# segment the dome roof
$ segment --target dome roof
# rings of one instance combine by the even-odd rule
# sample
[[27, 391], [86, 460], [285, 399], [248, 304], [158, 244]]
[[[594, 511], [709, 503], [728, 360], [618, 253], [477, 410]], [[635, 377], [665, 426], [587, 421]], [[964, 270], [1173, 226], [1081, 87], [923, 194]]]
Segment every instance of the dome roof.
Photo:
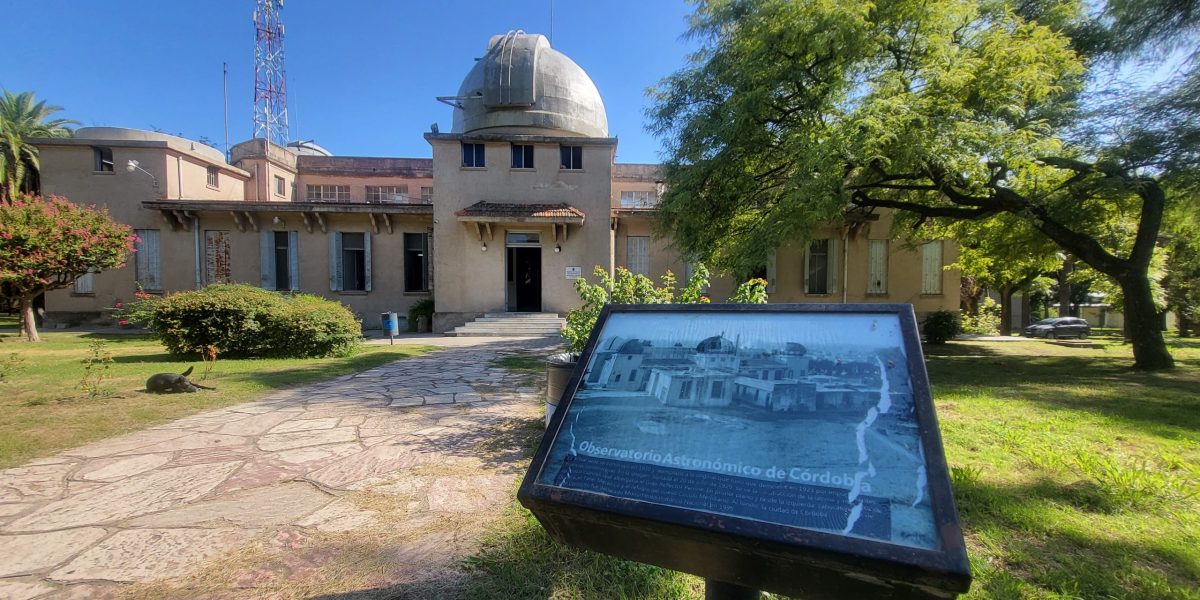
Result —
[[644, 346], [638, 339], [631, 339], [620, 346], [618, 353], [625, 354], [644, 354]]
[[491, 129], [508, 128], [549, 130], [559, 135], [590, 137], [608, 137], [607, 117], [601, 96], [587, 73], [568, 57], [552, 48], [545, 36], [520, 32], [492, 36], [484, 57], [477, 62], [462, 82], [456, 98], [460, 107], [453, 112], [453, 132], [468, 133]]
[[733, 343], [722, 336], [712, 336], [701, 341], [697, 346], [697, 352], [704, 353], [734, 353], [736, 349]]

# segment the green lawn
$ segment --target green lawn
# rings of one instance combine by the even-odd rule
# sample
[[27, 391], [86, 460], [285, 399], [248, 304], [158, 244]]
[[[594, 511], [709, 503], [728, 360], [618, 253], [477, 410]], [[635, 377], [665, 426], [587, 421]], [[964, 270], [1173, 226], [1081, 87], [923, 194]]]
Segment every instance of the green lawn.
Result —
[[[25, 343], [12, 334], [0, 335], [0, 450], [0, 468], [9, 467], [74, 446], [162, 423], [196, 412], [253, 400], [270, 391], [363, 370], [400, 358], [422, 354], [434, 348], [427, 346], [364, 346], [349, 357], [321, 359], [219, 359], [206, 379], [201, 381], [204, 365], [200, 360], [182, 360], [166, 353], [160, 343], [142, 336], [52, 332], [43, 334], [43, 343]], [[190, 366], [196, 366], [191, 379], [217, 389], [190, 394], [154, 395], [142, 391], [147, 376], [161, 372], [181, 372]], [[79, 386], [86, 370], [81, 361], [89, 356], [94, 341], [101, 341], [113, 360], [95, 398]]]
[[[927, 349], [928, 365], [958, 506], [968, 545], [975, 581], [968, 598], [1109, 599], [1200, 599], [1200, 341], [1170, 339], [1180, 367], [1169, 375], [1132, 372], [1130, 350], [1113, 337], [1100, 336], [1101, 348], [1068, 348], [1037, 341], [999, 342], [957, 342]], [[469, 561], [468, 598], [701, 598], [703, 594], [700, 579], [555, 545], [527, 512], [515, 505], [481, 552]], [[526, 444], [531, 450], [539, 436], [535, 430]]]

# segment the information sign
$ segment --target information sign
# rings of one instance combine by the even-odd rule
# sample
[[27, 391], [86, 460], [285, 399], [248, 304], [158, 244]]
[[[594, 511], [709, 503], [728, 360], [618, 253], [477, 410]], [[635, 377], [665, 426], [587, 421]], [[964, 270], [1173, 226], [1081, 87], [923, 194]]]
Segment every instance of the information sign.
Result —
[[889, 591], [889, 597], [951, 597], [968, 589], [970, 578], [962, 537], [955, 512], [912, 310], [910, 305], [608, 306], [601, 316], [520, 491], [521, 501], [562, 541], [727, 582], [805, 597]]

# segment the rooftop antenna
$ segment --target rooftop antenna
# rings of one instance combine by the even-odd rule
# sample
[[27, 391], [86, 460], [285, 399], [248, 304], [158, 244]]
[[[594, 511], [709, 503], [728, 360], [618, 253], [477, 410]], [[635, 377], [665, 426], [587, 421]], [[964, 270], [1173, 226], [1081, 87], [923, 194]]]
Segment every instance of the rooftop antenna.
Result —
[[224, 110], [224, 133], [225, 159], [227, 162], [231, 159], [230, 153], [228, 119], [228, 63], [223, 61], [223, 88]]
[[255, 81], [253, 127], [253, 138], [261, 138], [285, 147], [289, 138], [283, 41], [285, 30], [282, 19], [283, 0], [255, 0], [256, 5], [253, 16], [256, 33], [255, 54]]
[[550, 43], [553, 48], [554, 42], [554, 0], [550, 0]]

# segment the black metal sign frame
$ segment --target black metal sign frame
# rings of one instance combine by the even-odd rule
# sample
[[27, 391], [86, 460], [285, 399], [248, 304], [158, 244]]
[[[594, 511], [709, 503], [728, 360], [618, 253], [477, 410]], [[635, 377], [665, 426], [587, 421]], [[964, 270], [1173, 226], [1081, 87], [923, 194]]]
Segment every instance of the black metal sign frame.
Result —
[[[738, 585], [807, 598], [829, 597], [950, 598], [969, 589], [971, 577], [959, 520], [954, 502], [913, 309], [908, 304], [805, 304], [711, 305], [609, 305], [603, 309], [517, 495], [556, 540], [561, 542]], [[826, 314], [893, 315], [899, 319], [920, 440], [926, 467], [928, 493], [940, 549], [930, 549], [642, 501], [545, 484], [539, 481], [577, 393], [605, 325], [612, 315], [623, 313], [770, 314], [791, 313]]]

